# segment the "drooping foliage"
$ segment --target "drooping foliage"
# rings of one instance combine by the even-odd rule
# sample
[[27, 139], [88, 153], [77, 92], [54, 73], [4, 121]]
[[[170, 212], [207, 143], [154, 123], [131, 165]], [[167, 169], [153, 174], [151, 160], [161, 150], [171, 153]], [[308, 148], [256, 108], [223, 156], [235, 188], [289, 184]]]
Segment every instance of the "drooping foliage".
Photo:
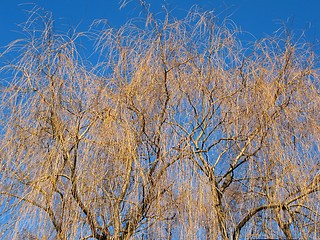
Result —
[[[267, 238], [310, 239], [319, 237], [319, 192], [320, 188], [319, 161], [319, 78], [318, 59], [305, 42], [295, 41], [293, 36], [279, 35], [263, 39], [244, 47], [237, 29], [227, 20], [219, 22], [212, 12], [199, 12], [192, 10], [184, 19], [178, 20], [168, 15], [162, 22], [149, 15], [145, 25], [132, 21], [119, 29], [105, 28], [95, 24], [88, 33], [65, 35], [56, 33], [50, 13], [33, 13], [23, 30], [27, 37], [12, 43], [2, 55], [1, 104], [0, 201], [0, 236], [10, 239], [211, 239]], [[98, 62], [94, 65], [80, 53], [77, 39], [87, 37], [94, 40]]]

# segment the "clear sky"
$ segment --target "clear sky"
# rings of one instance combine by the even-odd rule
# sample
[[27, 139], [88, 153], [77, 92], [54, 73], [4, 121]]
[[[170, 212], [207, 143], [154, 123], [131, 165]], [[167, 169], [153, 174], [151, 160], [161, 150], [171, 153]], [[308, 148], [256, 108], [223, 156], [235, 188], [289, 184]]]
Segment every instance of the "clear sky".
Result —
[[[320, 0], [197, 0], [149, 0], [154, 11], [161, 11], [161, 5], [166, 4], [169, 11], [173, 12], [177, 15], [185, 13], [192, 5], [197, 4], [205, 10], [214, 10], [224, 16], [229, 16], [235, 23], [239, 27], [244, 31], [249, 32], [258, 38], [265, 36], [265, 34], [270, 34], [281, 26], [281, 21], [285, 22], [290, 19], [289, 27], [298, 31], [306, 30], [309, 41], [314, 42], [320, 39]], [[13, 40], [20, 37], [18, 24], [24, 22], [27, 18], [26, 10], [32, 9], [30, 2], [34, 3], [53, 13], [53, 16], [56, 21], [56, 29], [62, 31], [71, 27], [78, 27], [79, 30], [86, 30], [90, 24], [94, 19], [107, 19], [112, 26], [118, 26], [122, 24], [131, 17], [137, 17], [141, 9], [134, 2], [138, 0], [132, 0], [124, 9], [119, 9], [120, 5], [120, 0], [1, 0], [0, 11], [0, 46], [4, 46]]]

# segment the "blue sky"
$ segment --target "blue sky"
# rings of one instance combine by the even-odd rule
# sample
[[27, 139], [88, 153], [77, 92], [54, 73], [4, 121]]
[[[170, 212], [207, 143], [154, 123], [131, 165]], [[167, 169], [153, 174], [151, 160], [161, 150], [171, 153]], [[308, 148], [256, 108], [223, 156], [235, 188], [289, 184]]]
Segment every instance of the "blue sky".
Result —
[[[290, 19], [288, 26], [298, 32], [306, 29], [308, 41], [315, 42], [320, 38], [320, 0], [216, 0], [149, 0], [154, 11], [161, 11], [161, 5], [166, 4], [168, 9], [179, 16], [186, 12], [192, 5], [197, 4], [205, 10], [213, 10], [222, 16], [229, 16], [234, 22], [239, 27], [244, 31], [251, 33], [257, 38], [261, 38], [267, 34], [271, 35], [275, 30], [281, 27], [281, 21], [285, 22]], [[1, 30], [0, 43], [1, 47], [22, 36], [19, 32], [18, 24], [24, 22], [27, 18], [26, 10], [32, 9], [30, 2], [34, 3], [53, 13], [53, 16], [56, 21], [56, 29], [62, 31], [72, 27], [76, 27], [82, 31], [87, 29], [91, 22], [95, 19], [107, 19], [112, 26], [119, 26], [132, 17], [137, 17], [141, 9], [134, 2], [138, 0], [133, 0], [124, 8], [120, 10], [120, 0], [2, 0], [0, 11], [0, 32]]]

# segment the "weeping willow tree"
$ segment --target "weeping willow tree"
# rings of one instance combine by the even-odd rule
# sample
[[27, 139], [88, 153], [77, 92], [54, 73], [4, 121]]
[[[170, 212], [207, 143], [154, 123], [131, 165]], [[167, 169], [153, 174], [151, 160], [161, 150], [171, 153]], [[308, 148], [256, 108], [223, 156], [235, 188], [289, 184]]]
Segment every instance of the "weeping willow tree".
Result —
[[[0, 237], [6, 239], [238, 239], [260, 238], [315, 239], [320, 237], [319, 195], [320, 185], [319, 142], [319, 62], [311, 47], [290, 35], [282, 34], [262, 39], [244, 48], [238, 30], [228, 21], [218, 21], [212, 12], [200, 12], [193, 9], [184, 19], [176, 19], [167, 14], [163, 21], [149, 15], [144, 24], [132, 21], [118, 29], [94, 24], [88, 33], [58, 34], [54, 29], [54, 22], [49, 13], [34, 12], [22, 29], [26, 38], [11, 43], [2, 55], [1, 102], [0, 199]], [[95, 65], [79, 51], [78, 38], [93, 38], [98, 60]]]

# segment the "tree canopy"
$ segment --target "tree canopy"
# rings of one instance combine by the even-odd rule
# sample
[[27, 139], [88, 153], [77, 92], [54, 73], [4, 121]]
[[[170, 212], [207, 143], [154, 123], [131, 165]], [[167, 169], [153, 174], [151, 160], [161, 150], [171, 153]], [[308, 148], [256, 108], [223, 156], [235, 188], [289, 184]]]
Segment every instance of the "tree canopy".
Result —
[[[0, 188], [0, 236], [9, 239], [232, 239], [266, 238], [315, 239], [320, 237], [319, 194], [320, 187], [319, 136], [319, 60], [311, 45], [283, 30], [272, 36], [244, 45], [236, 27], [229, 20], [218, 21], [213, 12], [203, 12], [192, 9], [184, 19], [176, 19], [168, 13], [162, 21], [149, 14], [144, 21], [131, 21], [117, 30], [100, 22], [94, 24], [87, 33], [62, 33], [56, 32], [50, 12], [34, 12], [22, 29], [26, 37], [11, 43], [1, 56], [1, 115]], [[88, 53], [84, 55], [79, 42], [80, 38], [90, 39], [96, 55], [94, 64]]]

